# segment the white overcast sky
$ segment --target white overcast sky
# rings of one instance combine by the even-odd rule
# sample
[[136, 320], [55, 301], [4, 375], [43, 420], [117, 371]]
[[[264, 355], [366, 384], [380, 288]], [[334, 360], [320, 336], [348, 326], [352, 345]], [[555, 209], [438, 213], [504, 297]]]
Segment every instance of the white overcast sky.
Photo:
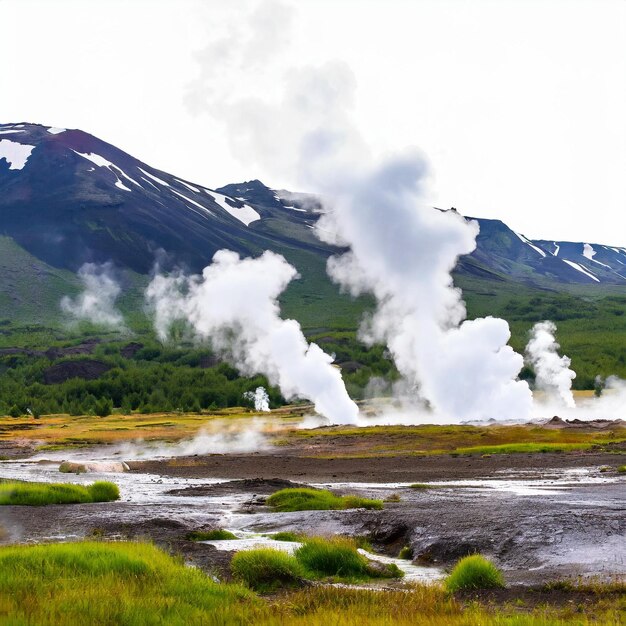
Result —
[[205, 0], [0, 0], [1, 122], [33, 122], [85, 130], [121, 148], [152, 166], [211, 187], [258, 177], [272, 187], [294, 187], [297, 183], [262, 163], [241, 159], [232, 149], [232, 130], [212, 106], [203, 106], [203, 92], [214, 105], [233, 96], [273, 101], [279, 98], [286, 72], [340, 60], [350, 68], [356, 85], [353, 120], [372, 151], [382, 155], [414, 145], [426, 152], [434, 172], [435, 203], [440, 207], [456, 206], [465, 215], [498, 218], [530, 237], [626, 245], [626, 3], [622, 0], [468, 0], [335, 0], [231, 1]]

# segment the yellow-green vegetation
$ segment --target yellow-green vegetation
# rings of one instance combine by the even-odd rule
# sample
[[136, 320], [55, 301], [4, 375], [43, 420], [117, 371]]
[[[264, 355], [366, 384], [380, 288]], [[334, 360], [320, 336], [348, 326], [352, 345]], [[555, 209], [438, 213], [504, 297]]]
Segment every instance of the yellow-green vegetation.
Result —
[[269, 548], [258, 549], [242, 551], [235, 554], [231, 562], [231, 570], [233, 577], [257, 591], [267, 592], [272, 591], [280, 587], [288, 587], [297, 584], [307, 577], [303, 567], [297, 559], [283, 551]]
[[324, 458], [370, 458], [374, 457], [452, 454], [476, 454], [566, 452], [593, 449], [603, 450], [609, 445], [626, 441], [626, 427], [616, 427], [608, 432], [599, 432], [593, 429], [553, 429], [532, 425], [507, 425], [473, 426], [465, 425], [429, 425], [399, 426], [374, 426], [365, 428], [349, 427], [337, 427], [309, 430], [303, 429], [289, 432], [286, 438], [289, 442], [306, 442], [307, 446], [315, 449], [314, 456]]
[[231, 532], [224, 529], [213, 529], [208, 531], [191, 531], [186, 535], [186, 539], [193, 541], [203, 541], [226, 540], [236, 540], [239, 538]]
[[373, 569], [367, 559], [357, 551], [357, 546], [354, 540], [342, 537], [334, 537], [329, 539], [317, 537], [313, 537], [305, 540], [301, 546], [296, 551], [294, 556], [303, 566], [306, 570], [318, 576], [328, 576], [354, 580], [370, 578], [402, 577], [403, 573], [393, 564]]
[[373, 509], [383, 509], [383, 504], [381, 500], [374, 500], [351, 495], [343, 496], [338, 496], [329, 491], [307, 488], [287, 488], [276, 492], [267, 499], [267, 504], [278, 512], [287, 512], [311, 510], [336, 510], [360, 508]]
[[478, 446], [458, 448], [454, 451], [458, 454], [470, 454], [483, 455], [499, 454], [532, 453], [566, 452], [580, 450], [589, 450], [595, 445], [600, 444], [588, 443], [517, 443], [515, 444], [506, 444], [491, 446]]
[[331, 538], [312, 537], [304, 539], [302, 544], [292, 556], [280, 550], [265, 548], [242, 551], [235, 554], [231, 563], [231, 571], [235, 579], [243, 582], [255, 590], [265, 592], [302, 583], [304, 579], [312, 580], [329, 579], [348, 582], [361, 581], [373, 578], [399, 578], [404, 575], [395, 564], [374, 566], [361, 554], [357, 551], [357, 543], [353, 540], [339, 537]]
[[401, 591], [381, 591], [317, 586], [289, 594], [278, 601], [274, 622], [259, 621], [258, 624], [301, 626], [439, 626], [614, 626], [623, 623], [624, 597], [598, 595], [587, 600], [582, 608], [579, 601], [560, 603], [554, 606], [544, 603], [536, 608], [517, 606], [512, 602], [499, 606], [478, 601], [463, 604], [439, 586], [433, 585], [417, 585]]
[[[18, 625], [69, 625], [88, 624], [92, 626], [119, 624], [127, 626], [154, 624], [180, 625], [199, 624], [254, 623], [253, 613], [259, 604], [251, 593], [241, 586], [216, 584], [198, 569], [190, 568], [151, 545], [130, 543], [81, 543], [1, 547], [0, 552], [0, 622]], [[220, 615], [228, 617], [228, 621], [220, 621]]]
[[[235, 408], [215, 411], [210, 414], [180, 413], [167, 413], [122, 415], [116, 414], [101, 418], [92, 416], [71, 416], [66, 414], [48, 415], [39, 418], [25, 417], [17, 419], [9, 417], [0, 417], [0, 441], [11, 442], [18, 440], [36, 445], [39, 450], [52, 450], [104, 444], [110, 444], [131, 440], [175, 442], [195, 436], [201, 428], [209, 432], [235, 428], [247, 429], [254, 418], [246, 409]], [[282, 409], [275, 412], [284, 427], [288, 426], [296, 419], [301, 418], [301, 410]]]
[[626, 473], [626, 465], [622, 465], [618, 467], [617, 470], [620, 473]]
[[501, 588], [505, 586], [503, 575], [496, 566], [480, 554], [475, 554], [463, 558], [459, 561], [445, 581], [446, 588], [451, 591]]
[[398, 556], [398, 558], [408, 560], [412, 560], [414, 555], [413, 550], [409, 545], [404, 545], [400, 550]]
[[119, 489], [114, 483], [103, 481], [99, 481], [87, 486], [74, 484], [60, 483], [7, 482], [0, 482], [0, 505], [18, 505], [39, 506], [53, 504], [70, 504], [104, 502], [113, 501], [119, 499]]
[[16, 626], [108, 626], [150, 626], [160, 624], [171, 626], [329, 626], [413, 626], [420, 624], [431, 626], [612, 626], [623, 623], [625, 604], [624, 586], [595, 587], [585, 599], [582, 611], [580, 596], [551, 607], [542, 597], [542, 604], [536, 609], [514, 604], [514, 597], [502, 605], [477, 601], [463, 603], [437, 585], [413, 585], [399, 591], [381, 591], [320, 586], [309, 587], [264, 600], [240, 585], [216, 583], [199, 569], [185, 567], [181, 560], [170, 557], [152, 545], [122, 542], [110, 543], [79, 542], [71, 544], [0, 547], [0, 623]]
[[304, 535], [290, 531], [282, 531], [267, 536], [272, 539], [276, 541], [295, 542], [303, 541]]

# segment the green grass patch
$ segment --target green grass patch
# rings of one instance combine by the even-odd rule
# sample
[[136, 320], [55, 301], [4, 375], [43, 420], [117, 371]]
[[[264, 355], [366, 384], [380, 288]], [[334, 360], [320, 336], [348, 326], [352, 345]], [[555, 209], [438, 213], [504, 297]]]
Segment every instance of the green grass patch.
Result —
[[368, 499], [350, 495], [346, 496], [338, 496], [329, 491], [306, 488], [287, 488], [274, 493], [267, 500], [267, 504], [278, 512], [288, 512], [310, 510], [337, 510], [359, 508], [374, 509], [379, 510], [383, 508], [383, 502], [379, 500]]
[[234, 578], [244, 583], [256, 591], [269, 592], [281, 587], [293, 586], [301, 582], [306, 576], [305, 570], [299, 561], [293, 556], [279, 550], [267, 548], [237, 552], [231, 562], [231, 571]]
[[92, 626], [119, 625], [132, 626], [165, 624], [175, 626], [210, 624], [239, 624], [256, 623], [257, 610], [263, 606], [248, 590], [238, 585], [216, 584], [199, 569], [186, 567], [181, 560], [174, 559], [150, 544], [119, 542], [113, 543], [80, 542], [65, 544], [0, 547], [0, 622], [13, 625], [64, 626], [86, 624]]
[[119, 499], [119, 490], [116, 484], [100, 481], [87, 486], [73, 484], [57, 483], [0, 482], [0, 505], [17, 505], [40, 506], [52, 504], [73, 504], [115, 501]]
[[292, 542], [298, 542], [304, 540], [304, 535], [290, 531], [281, 531], [267, 536], [272, 539], [277, 541]]
[[328, 539], [315, 537], [306, 539], [301, 547], [296, 550], [295, 557], [307, 571], [319, 577], [331, 577], [352, 580], [357, 580], [371, 578], [383, 578], [402, 577], [402, 573], [395, 565], [378, 567], [373, 566], [364, 556], [357, 551], [357, 545], [355, 541], [347, 538], [339, 537]]
[[408, 560], [412, 560], [414, 555], [413, 550], [409, 545], [404, 545], [400, 550], [398, 556], [398, 558]]
[[626, 465], [622, 465], [617, 468], [617, 472], [622, 473], [626, 473]]
[[478, 446], [458, 448], [454, 451], [459, 454], [504, 454], [527, 453], [555, 453], [585, 450], [591, 449], [596, 444], [588, 443], [517, 443], [510, 444]]
[[477, 554], [465, 557], [459, 561], [445, 581], [445, 585], [448, 591], [454, 592], [460, 590], [483, 589], [501, 588], [505, 586], [503, 575], [496, 566], [481, 555]]
[[191, 531], [186, 535], [186, 539], [193, 541], [204, 541], [227, 540], [236, 540], [239, 538], [231, 532], [224, 529], [214, 529], [209, 531]]
[[412, 489], [425, 490], [431, 489], [435, 489], [438, 487], [437, 486], [429, 484], [423, 483], [415, 483], [408, 486]]

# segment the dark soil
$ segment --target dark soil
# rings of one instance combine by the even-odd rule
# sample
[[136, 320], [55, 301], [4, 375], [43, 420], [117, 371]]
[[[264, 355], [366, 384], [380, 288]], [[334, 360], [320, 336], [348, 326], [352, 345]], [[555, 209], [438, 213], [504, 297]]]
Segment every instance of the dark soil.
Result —
[[604, 452], [581, 452], [530, 454], [499, 454], [488, 457], [440, 455], [428, 456], [408, 456], [365, 458], [319, 458], [302, 456], [302, 450], [280, 450], [272, 452], [245, 454], [195, 456], [192, 461], [188, 458], [183, 466], [179, 461], [158, 460], [129, 462], [131, 470], [178, 477], [199, 478], [269, 479], [280, 476], [288, 480], [312, 482], [368, 482], [377, 483], [400, 482], [419, 482], [487, 478], [504, 471], [522, 471], [527, 474], [536, 473], [539, 477], [544, 471], [621, 464], [620, 456]]

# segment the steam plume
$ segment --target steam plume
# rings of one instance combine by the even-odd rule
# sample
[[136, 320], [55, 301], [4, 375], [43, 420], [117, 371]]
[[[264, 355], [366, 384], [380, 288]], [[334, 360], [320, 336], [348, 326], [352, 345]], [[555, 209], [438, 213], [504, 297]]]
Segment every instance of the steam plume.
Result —
[[576, 373], [569, 368], [571, 361], [567, 356], [559, 356], [558, 352], [559, 346], [555, 339], [556, 325], [550, 321], [544, 321], [534, 325], [530, 332], [530, 339], [526, 347], [526, 361], [533, 366], [536, 375], [535, 384], [537, 389], [545, 392], [550, 400], [558, 399], [561, 404], [569, 408], [575, 407], [575, 401], [571, 390], [572, 380], [576, 377]]
[[222, 250], [214, 254], [213, 263], [205, 268], [201, 276], [156, 276], [148, 287], [146, 293], [147, 300], [154, 310], [155, 326], [160, 337], [166, 340], [171, 324], [178, 319], [186, 320], [199, 338], [209, 340], [215, 350], [225, 355], [246, 375], [264, 373], [272, 383], [279, 386], [284, 396], [288, 398], [303, 397], [312, 400], [317, 411], [335, 423], [355, 423], [359, 410], [346, 392], [339, 370], [331, 365], [333, 359], [315, 344], [308, 344], [297, 321], [280, 319], [277, 298], [297, 274], [296, 270], [280, 255], [267, 251], [257, 259], [241, 259], [234, 251]]
[[86, 320], [96, 324], [118, 327], [124, 327], [124, 321], [121, 312], [116, 308], [115, 303], [121, 291], [120, 286], [113, 276], [113, 267], [111, 263], [100, 264], [86, 263], [79, 270], [78, 275], [84, 286], [84, 291], [74, 299], [67, 296], [63, 297], [60, 304], [62, 311], [72, 316], [77, 320]]
[[361, 336], [368, 343], [381, 342], [387, 345], [400, 372], [436, 413], [449, 419], [514, 418], [525, 417], [530, 411], [532, 399], [527, 383], [515, 380], [524, 362], [507, 344], [511, 334], [505, 320], [490, 317], [464, 322], [466, 313], [460, 290], [454, 287], [451, 275], [459, 256], [473, 251], [478, 228], [476, 223], [466, 221], [453, 211], [441, 212], [433, 209], [424, 202], [426, 164], [419, 154], [413, 153], [390, 160], [366, 173], [347, 188], [338, 187], [334, 195], [332, 208], [319, 221], [319, 232], [322, 239], [349, 242], [351, 252], [329, 259], [328, 270], [332, 278], [355, 295], [367, 292], [376, 296], [377, 308], [361, 329]]
[[[511, 333], [506, 321], [493, 318], [465, 321], [466, 314], [460, 291], [453, 286], [451, 273], [460, 256], [474, 251], [478, 226], [451, 212], [436, 212], [428, 203], [428, 167], [423, 156], [416, 151], [383, 160], [375, 160], [352, 121], [356, 82], [350, 69], [342, 62], [329, 62], [318, 67], [290, 68], [283, 73], [283, 96], [277, 100], [251, 99], [236, 89], [228, 90], [227, 101], [206, 99], [207, 110], [227, 124], [235, 153], [255, 165], [273, 169], [273, 175], [280, 180], [289, 179], [324, 196], [326, 213], [318, 223], [317, 234], [327, 242], [351, 248], [347, 254], [331, 259], [327, 269], [332, 278], [353, 294], [373, 293], [377, 303], [375, 312], [362, 326], [361, 336], [366, 342], [385, 342], [404, 380], [435, 413], [448, 419], [527, 418], [533, 398], [527, 383], [516, 380], [524, 360], [507, 345]], [[238, 85], [247, 84], [240, 72], [235, 74]]]
[[254, 404], [255, 411], [264, 412], [270, 412], [269, 397], [264, 387], [258, 386], [254, 392], [248, 391], [243, 394], [245, 399], [253, 402]]

